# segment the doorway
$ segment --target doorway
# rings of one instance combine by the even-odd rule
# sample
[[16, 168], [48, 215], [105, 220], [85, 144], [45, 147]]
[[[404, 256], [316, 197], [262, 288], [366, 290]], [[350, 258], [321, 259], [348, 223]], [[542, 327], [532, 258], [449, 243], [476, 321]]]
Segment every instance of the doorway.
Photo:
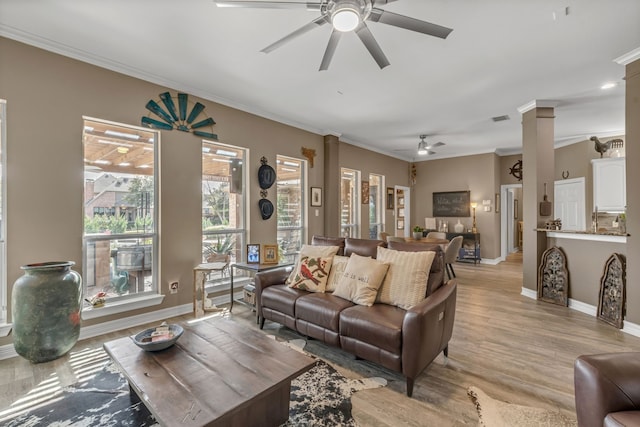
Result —
[[396, 218], [395, 231], [395, 236], [408, 237], [411, 235], [410, 205], [410, 188], [402, 186], [395, 186], [394, 190], [395, 198], [395, 204], [396, 210], [395, 214]]
[[501, 223], [501, 242], [500, 261], [506, 260], [508, 254], [521, 250], [520, 233], [520, 221], [522, 221], [522, 184], [509, 184], [501, 186], [500, 195]]

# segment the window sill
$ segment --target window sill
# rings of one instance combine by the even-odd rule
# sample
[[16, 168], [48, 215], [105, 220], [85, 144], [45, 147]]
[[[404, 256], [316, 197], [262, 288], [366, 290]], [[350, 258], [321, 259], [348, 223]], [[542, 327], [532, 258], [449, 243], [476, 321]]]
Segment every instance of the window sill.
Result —
[[82, 319], [86, 320], [103, 317], [111, 315], [148, 307], [161, 304], [165, 296], [161, 294], [157, 294], [155, 295], [149, 295], [113, 303], [108, 303], [103, 306], [98, 308], [90, 307], [84, 307], [82, 311]]
[[4, 324], [0, 324], [0, 337], [3, 337], [8, 336], [12, 329], [12, 324], [10, 323], [2, 323]]

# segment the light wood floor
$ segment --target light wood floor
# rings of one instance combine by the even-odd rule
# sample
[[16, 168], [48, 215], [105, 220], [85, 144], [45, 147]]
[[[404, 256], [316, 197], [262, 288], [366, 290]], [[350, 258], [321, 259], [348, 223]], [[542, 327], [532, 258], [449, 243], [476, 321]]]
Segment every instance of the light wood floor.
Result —
[[[356, 361], [349, 354], [315, 341], [308, 341], [306, 350], [330, 361], [348, 376], [380, 376], [388, 381], [387, 387], [359, 392], [352, 397], [354, 415], [361, 426], [447, 426], [478, 425], [478, 417], [465, 392], [469, 386], [477, 386], [494, 398], [518, 404], [559, 410], [574, 417], [573, 362], [578, 355], [609, 352], [640, 351], [640, 339], [624, 333], [588, 315], [566, 308], [533, 300], [520, 295], [522, 283], [521, 255], [516, 254], [497, 266], [456, 263], [455, 268], [459, 282], [455, 327], [447, 360], [441, 354], [416, 381], [413, 399], [406, 398], [404, 377], [362, 360]], [[102, 342], [140, 331], [144, 327], [138, 327], [79, 342], [69, 355], [49, 363], [33, 365], [21, 358], [0, 361], [0, 417], [18, 406], [35, 401], [57, 387], [71, 384], [90, 371], [92, 357], [96, 359], [98, 367], [102, 361], [93, 350], [101, 347]], [[247, 327], [257, 328], [252, 312], [244, 306], [235, 303], [232, 318], [246, 323]], [[299, 337], [293, 332], [272, 322], [266, 322], [265, 332], [289, 339]], [[189, 321], [191, 316], [184, 316], [174, 321]]]

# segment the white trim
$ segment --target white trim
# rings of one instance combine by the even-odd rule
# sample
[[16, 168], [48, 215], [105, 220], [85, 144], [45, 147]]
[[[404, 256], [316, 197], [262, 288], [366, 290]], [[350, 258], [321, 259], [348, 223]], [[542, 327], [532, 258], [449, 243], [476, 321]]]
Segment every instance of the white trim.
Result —
[[13, 344], [8, 344], [6, 345], [0, 346], [0, 360], [8, 359], [10, 358], [17, 357], [18, 355], [15, 350]]
[[517, 108], [518, 111], [521, 115], [535, 108], [554, 108], [558, 105], [558, 101], [546, 100], [533, 100]]
[[105, 306], [97, 308], [89, 307], [82, 308], [82, 319], [85, 320], [93, 319], [143, 308], [161, 304], [164, 298], [164, 295], [158, 294], [153, 294], [131, 299], [127, 299], [112, 303], [107, 302]]
[[496, 265], [503, 261], [504, 259], [500, 257], [492, 259], [484, 258], [480, 260], [480, 264]]
[[[573, 299], [569, 299], [569, 308], [586, 314], [591, 316], [596, 317], [597, 313], [597, 307], [593, 306], [593, 305], [578, 301]], [[640, 325], [630, 322], [625, 320], [623, 324], [621, 331], [633, 336], [640, 337]], [[537, 300], [537, 292], [528, 288], [522, 287], [521, 294], [526, 297]]]
[[80, 335], [79, 339], [81, 340], [102, 335], [148, 323], [157, 322], [169, 318], [179, 316], [193, 312], [193, 303], [152, 311], [148, 313], [126, 317], [85, 327], [81, 327]]
[[10, 323], [6, 323], [4, 324], [0, 324], [0, 337], [3, 337], [8, 336], [12, 329], [12, 324]]
[[507, 194], [509, 189], [513, 189], [518, 188], [522, 189], [522, 183], [516, 184], [507, 184], [501, 185], [500, 192], [500, 216], [500, 257], [503, 261], [507, 258], [508, 254], [508, 246], [507, 241], [508, 237], [507, 228], [508, 222], [507, 215], [509, 210], [507, 208], [508, 199]]
[[625, 65], [625, 66], [639, 59], [640, 59], [640, 47], [637, 48], [613, 60], [617, 63], [620, 65]]
[[621, 243], [626, 244], [627, 240], [627, 236], [601, 234], [585, 233], [554, 231], [546, 231], [547, 237], [551, 238], [566, 239], [583, 240], [596, 241], [616, 243]]

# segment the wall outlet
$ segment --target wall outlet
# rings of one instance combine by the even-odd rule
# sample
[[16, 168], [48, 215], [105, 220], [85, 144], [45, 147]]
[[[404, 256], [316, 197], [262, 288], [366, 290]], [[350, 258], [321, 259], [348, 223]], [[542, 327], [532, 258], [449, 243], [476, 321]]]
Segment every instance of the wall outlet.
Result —
[[175, 281], [177, 282], [171, 282], [169, 288], [170, 286], [170, 292], [171, 294], [175, 294], [178, 292], [179, 286], [179, 282]]

